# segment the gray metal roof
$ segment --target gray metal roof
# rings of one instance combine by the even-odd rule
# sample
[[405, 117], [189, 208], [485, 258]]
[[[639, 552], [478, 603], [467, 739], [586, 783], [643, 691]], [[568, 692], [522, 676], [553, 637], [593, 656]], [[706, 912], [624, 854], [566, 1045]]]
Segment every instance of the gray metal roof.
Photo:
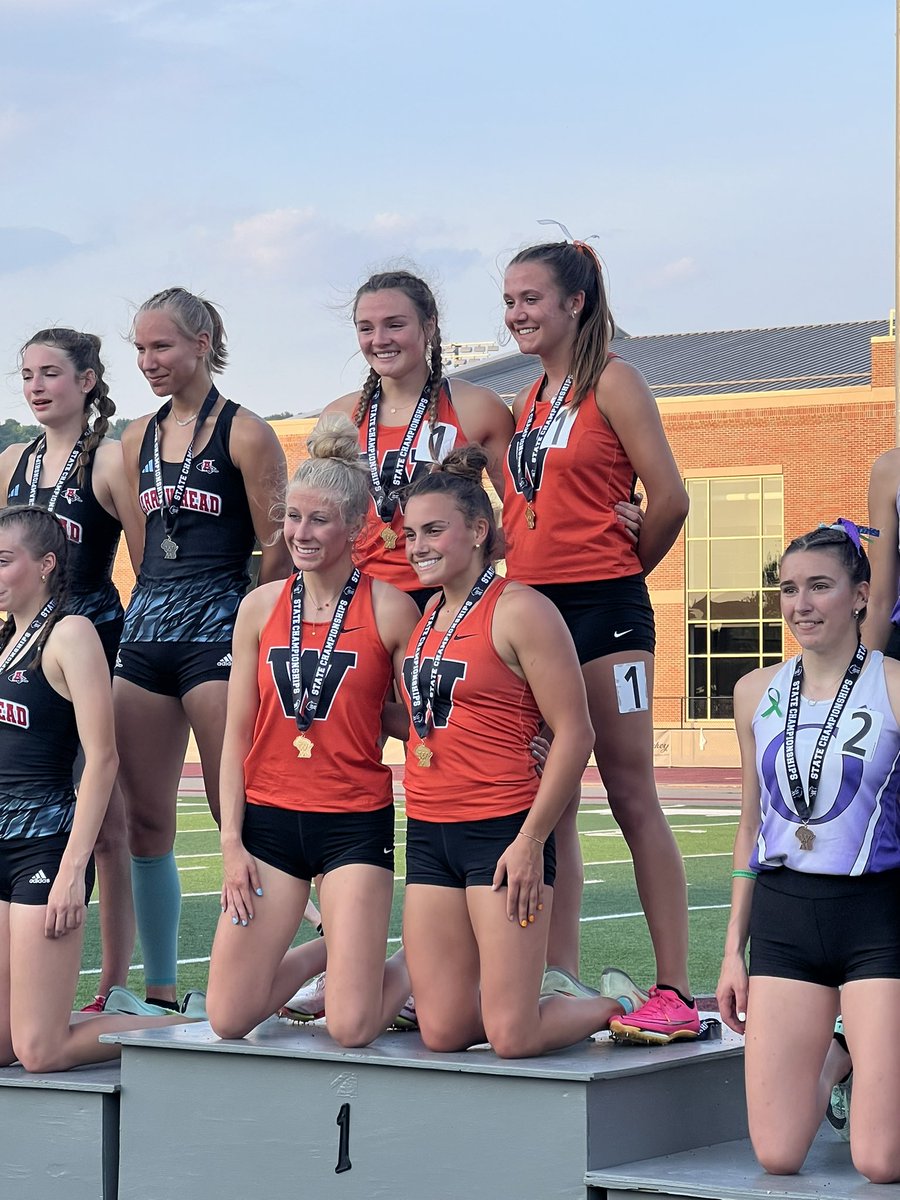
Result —
[[[889, 334], [888, 320], [836, 324], [646, 336], [617, 336], [611, 345], [615, 352], [642, 372], [656, 397], [663, 398], [761, 391], [801, 390], [868, 385], [871, 381], [871, 338]], [[535, 357], [513, 353], [452, 373], [456, 376], [489, 387], [505, 396], [512, 396], [540, 375], [540, 360]]]

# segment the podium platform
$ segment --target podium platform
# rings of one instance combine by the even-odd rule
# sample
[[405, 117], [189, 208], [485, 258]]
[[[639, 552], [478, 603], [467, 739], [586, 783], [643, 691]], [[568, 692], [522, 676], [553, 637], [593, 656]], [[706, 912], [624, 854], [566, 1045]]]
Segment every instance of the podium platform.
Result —
[[119, 1115], [119, 1065], [77, 1068], [63, 1073], [29, 1074], [19, 1066], [0, 1068], [0, 1197], [4, 1200], [116, 1200], [118, 1181]]
[[702, 1200], [823, 1200], [897, 1200], [900, 1190], [897, 1185], [871, 1185], [853, 1167], [848, 1144], [839, 1140], [830, 1128], [823, 1126], [814, 1142], [802, 1172], [792, 1176], [775, 1176], [765, 1173], [757, 1162], [747, 1139], [587, 1173], [588, 1200], [637, 1200], [641, 1196], [652, 1195], [657, 1200], [671, 1200], [675, 1197]]
[[346, 1051], [335, 1044], [321, 1025], [298, 1028], [272, 1018], [242, 1041], [220, 1041], [205, 1023], [110, 1035], [103, 1038], [122, 1045], [119, 1200], [153, 1200], [184, 1195], [199, 1200], [261, 1195], [268, 1200], [469, 1200], [585, 1200], [585, 1173], [629, 1161], [742, 1138], [746, 1133], [742, 1041], [727, 1031], [721, 1041], [648, 1048], [613, 1045], [606, 1036], [538, 1059], [501, 1061], [486, 1047], [455, 1054], [431, 1054], [415, 1033], [384, 1034], [369, 1049]]

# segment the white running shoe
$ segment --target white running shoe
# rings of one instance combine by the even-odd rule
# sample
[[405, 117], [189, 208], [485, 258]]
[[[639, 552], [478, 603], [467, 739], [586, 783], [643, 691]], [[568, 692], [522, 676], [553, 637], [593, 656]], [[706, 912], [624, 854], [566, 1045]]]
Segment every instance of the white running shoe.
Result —
[[297, 992], [293, 998], [278, 1011], [278, 1016], [296, 1023], [305, 1023], [322, 1018], [325, 1014], [325, 971], [310, 980]]

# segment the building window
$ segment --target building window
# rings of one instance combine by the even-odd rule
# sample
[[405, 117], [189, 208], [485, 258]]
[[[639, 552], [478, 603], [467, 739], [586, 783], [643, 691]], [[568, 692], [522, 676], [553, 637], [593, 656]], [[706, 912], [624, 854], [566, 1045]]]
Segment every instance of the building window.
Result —
[[769, 475], [686, 480], [691, 506], [686, 528], [687, 720], [700, 721], [733, 718], [733, 688], [738, 679], [751, 670], [783, 660], [783, 637], [779, 602], [778, 565], [783, 545], [783, 477]]

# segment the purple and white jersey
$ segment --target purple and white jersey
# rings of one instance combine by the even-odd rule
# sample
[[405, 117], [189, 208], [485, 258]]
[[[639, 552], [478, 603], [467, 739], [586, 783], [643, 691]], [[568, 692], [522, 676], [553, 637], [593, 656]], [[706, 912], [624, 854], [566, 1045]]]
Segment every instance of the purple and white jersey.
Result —
[[[817, 799], [808, 826], [816, 833], [812, 851], [803, 851], [795, 835], [801, 822], [790, 797], [784, 751], [786, 710], [796, 659], [787, 661], [776, 674], [756, 710], [751, 724], [756, 744], [756, 765], [761, 788], [761, 823], [750, 865], [753, 870], [781, 867], [814, 874], [854, 875], [900, 868], [900, 732], [892, 710], [885, 683], [882, 653], [870, 650], [867, 664], [853, 689], [824, 756]], [[801, 696], [795, 747], [797, 766], [806, 793], [812, 754], [831, 707], [831, 700], [812, 702]]]

